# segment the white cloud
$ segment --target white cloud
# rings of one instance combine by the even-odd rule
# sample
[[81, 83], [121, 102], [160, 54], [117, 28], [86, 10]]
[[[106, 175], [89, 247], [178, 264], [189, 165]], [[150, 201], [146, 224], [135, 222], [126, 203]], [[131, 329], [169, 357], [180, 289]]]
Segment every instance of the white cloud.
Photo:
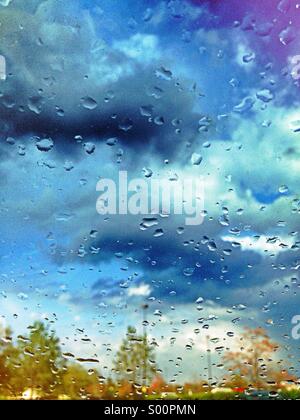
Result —
[[151, 289], [149, 285], [147, 284], [141, 284], [141, 285], [134, 287], [130, 287], [128, 290], [128, 296], [131, 297], [146, 297], [150, 295], [151, 293]]
[[156, 60], [160, 57], [160, 53], [158, 39], [155, 35], [137, 33], [130, 38], [120, 41], [114, 43], [114, 48], [119, 51], [123, 53], [128, 57], [144, 63], [150, 63], [154, 60]]
[[252, 236], [245, 236], [236, 238], [232, 236], [223, 236], [222, 240], [226, 242], [238, 242], [241, 246], [242, 251], [253, 251], [267, 257], [270, 253], [276, 255], [282, 252], [290, 250], [290, 249], [294, 242], [292, 238], [286, 238], [283, 240], [279, 238], [272, 238], [262, 235], [258, 237]]

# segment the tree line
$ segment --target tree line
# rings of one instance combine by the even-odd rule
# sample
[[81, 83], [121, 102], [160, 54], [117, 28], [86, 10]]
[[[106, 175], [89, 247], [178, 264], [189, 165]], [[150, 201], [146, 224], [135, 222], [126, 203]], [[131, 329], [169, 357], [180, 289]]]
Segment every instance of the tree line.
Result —
[[[156, 362], [154, 347], [150, 345], [146, 334], [139, 335], [134, 327], [129, 327], [119, 349], [116, 353], [110, 377], [104, 378], [98, 369], [89, 369], [85, 363], [69, 360], [73, 355], [62, 353], [60, 341], [55, 332], [42, 322], [36, 322], [28, 328], [27, 335], [19, 335], [15, 341], [12, 336], [12, 331], [8, 328], [1, 332], [2, 338], [0, 342], [0, 398], [32, 398], [55, 399], [59, 398], [80, 399], [127, 399], [142, 398], [150, 394], [158, 397], [164, 392], [174, 393], [187, 392], [209, 392], [213, 386], [229, 387], [236, 390], [257, 389], [277, 389], [281, 387], [283, 382], [295, 383], [298, 379], [289, 374], [288, 370], [283, 368], [283, 361], [278, 357], [280, 346], [272, 341], [263, 329], [247, 329], [237, 340], [236, 350], [232, 352], [228, 351], [223, 355], [223, 368], [225, 372], [223, 378], [210, 381], [200, 380], [196, 383], [189, 383], [182, 386], [167, 383], [163, 378]], [[76, 359], [82, 361], [86, 359]]]

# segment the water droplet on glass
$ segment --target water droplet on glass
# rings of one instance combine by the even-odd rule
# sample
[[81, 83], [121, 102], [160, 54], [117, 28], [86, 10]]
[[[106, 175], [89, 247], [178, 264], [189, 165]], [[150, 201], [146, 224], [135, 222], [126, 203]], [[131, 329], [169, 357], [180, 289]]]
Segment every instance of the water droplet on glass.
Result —
[[95, 144], [90, 142], [88, 142], [84, 144], [84, 149], [86, 153], [90, 155], [94, 153], [96, 148]]
[[28, 101], [28, 106], [29, 110], [37, 114], [40, 114], [42, 111], [42, 107], [43, 101], [42, 97], [38, 96], [34, 96], [36, 97], [30, 97]]
[[264, 89], [260, 91], [256, 93], [256, 95], [258, 99], [266, 103], [267, 103], [273, 100], [274, 98], [274, 94], [268, 89]]
[[98, 104], [93, 98], [86, 96], [81, 99], [82, 107], [88, 110], [93, 110], [97, 108]]
[[266, 37], [266, 36], [270, 35], [274, 27], [274, 24], [270, 22], [268, 22], [258, 25], [257, 26], [255, 30], [257, 34], [258, 35], [262, 37]]
[[236, 105], [234, 108], [234, 112], [239, 113], [244, 113], [251, 110], [252, 109], [255, 102], [255, 100], [251, 97], [247, 97], [243, 99], [240, 104]]
[[145, 177], [147, 178], [151, 178], [153, 174], [153, 171], [149, 168], [143, 168], [143, 172]]
[[119, 129], [125, 132], [126, 132], [132, 129], [133, 125], [133, 121], [131, 119], [127, 118], [125, 118], [119, 125]]
[[207, 247], [208, 245], [208, 249], [213, 252], [215, 252], [217, 250], [217, 246], [215, 242], [213, 241], [209, 241]]
[[196, 153], [193, 153], [192, 158], [191, 156], [191, 161], [192, 165], [193, 165], [197, 166], [201, 164], [203, 159], [201, 155]]
[[193, 275], [195, 271], [195, 269], [193, 268], [185, 268], [183, 272], [183, 274], [187, 277], [189, 277]]
[[256, 56], [254, 52], [250, 52], [252, 53], [249, 53], [243, 56], [243, 62], [247, 64], [248, 63], [253, 62]]
[[52, 139], [48, 139], [47, 138], [37, 141], [36, 146], [39, 151], [44, 152], [48, 152], [54, 147], [54, 143]]
[[148, 118], [152, 116], [154, 108], [152, 105], [144, 105], [146, 106], [141, 106], [140, 108], [140, 112], [142, 116], [147, 117], [148, 117]]
[[158, 225], [158, 219], [156, 218], [144, 218], [141, 224], [140, 225], [140, 229], [142, 230], [146, 230], [154, 226]]
[[291, 6], [291, 0], [281, 0], [278, 5], [277, 8], [279, 11], [285, 14], [288, 13], [289, 10]]
[[279, 187], [279, 193], [284, 194], [288, 193], [289, 191], [289, 190], [288, 186], [284, 185], [283, 185]]
[[155, 117], [154, 122], [156, 125], [160, 126], [164, 125], [165, 122], [164, 117], [160, 116], [156, 116], [158, 117]]
[[153, 237], [154, 236], [156, 238], [160, 237], [164, 235], [164, 233], [163, 229], [157, 229], [154, 233]]
[[280, 33], [279, 36], [280, 42], [284, 45], [288, 45], [293, 42], [296, 38], [297, 34], [294, 28], [290, 26], [289, 26]]
[[107, 145], [113, 147], [111, 146], [115, 146], [118, 142], [118, 139], [115, 137], [107, 139], [106, 143]]
[[162, 66], [158, 69], [157, 69], [155, 73], [157, 77], [161, 78], [165, 80], [171, 80], [172, 78], [172, 72], [169, 70], [168, 70]]
[[73, 168], [74, 170], [74, 164], [70, 161], [66, 161], [64, 165], [64, 169], [68, 172], [70, 172]]

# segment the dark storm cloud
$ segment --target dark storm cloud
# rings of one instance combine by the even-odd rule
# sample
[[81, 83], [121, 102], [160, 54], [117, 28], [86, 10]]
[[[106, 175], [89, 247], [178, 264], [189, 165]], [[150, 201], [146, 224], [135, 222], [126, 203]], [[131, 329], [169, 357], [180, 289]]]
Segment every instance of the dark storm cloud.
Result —
[[[137, 225], [135, 229], [133, 221], [127, 224], [127, 230], [123, 224], [119, 218], [116, 229], [102, 229], [98, 240], [85, 241], [84, 246], [87, 254], [81, 261], [96, 266], [109, 261], [123, 267], [120, 271], [128, 287], [138, 285], [142, 282], [153, 288], [153, 295], [169, 301], [171, 292], [175, 291], [177, 295], [176, 300], [182, 302], [192, 302], [205, 293], [205, 298], [214, 300], [218, 295], [226, 297], [226, 303], [230, 302], [234, 305], [240, 303], [237, 298], [247, 300], [247, 295], [259, 287], [263, 288], [273, 279], [285, 276], [295, 277], [297, 270], [297, 257], [296, 252], [288, 250], [276, 256], [264, 255], [250, 250], [246, 251], [220, 239], [220, 228], [215, 227], [215, 232], [206, 224], [198, 228], [198, 234], [193, 230], [186, 229], [186, 233], [182, 235], [177, 234], [173, 224], [173, 229], [163, 223], [158, 227], [164, 227], [165, 235], [158, 238], [153, 237], [155, 228], [140, 232]], [[118, 296], [125, 291], [120, 286], [121, 281], [113, 281], [108, 284], [103, 277], [93, 286], [93, 290], [107, 290], [110, 296]], [[205, 236], [210, 233], [219, 238], [214, 241], [212, 235], [209, 239]], [[78, 242], [74, 249], [78, 249], [83, 243]], [[98, 249], [97, 253], [92, 252]]]
[[[138, 236], [129, 245], [118, 238], [105, 238], [100, 242], [94, 243], [92, 246], [101, 248], [99, 255], [87, 256], [86, 261], [97, 266], [107, 260], [116, 263], [125, 268], [123, 272], [123, 281], [112, 279], [106, 280], [105, 276], [100, 278], [92, 287], [93, 302], [105, 297], [124, 296], [126, 289], [144, 284], [148, 284], [152, 291], [150, 295], [167, 303], [172, 303], [172, 296], [176, 296], [176, 303], [194, 303], [200, 295], [206, 300], [215, 301], [219, 295], [222, 298], [218, 305], [233, 306], [242, 304], [254, 307], [261, 305], [258, 295], [267, 289], [266, 297], [270, 294], [269, 285], [277, 279], [284, 277], [288, 279], [297, 278], [297, 273], [299, 262], [296, 252], [288, 251], [273, 257], [261, 255], [255, 252], [232, 248], [228, 243], [217, 240], [217, 249], [213, 252], [204, 244], [194, 242], [187, 245], [181, 240], [171, 235], [157, 239], [149, 237], [142, 241]], [[223, 251], [232, 249], [232, 254], [226, 256]]]
[[[71, 151], [70, 146], [74, 140], [74, 135], [101, 141], [111, 137], [118, 137], [120, 141], [135, 150], [148, 148], [162, 154], [173, 155], [183, 139], [192, 140], [198, 135], [198, 116], [194, 111], [196, 96], [187, 82], [182, 83], [166, 69], [161, 70], [164, 62], [158, 51], [160, 44], [153, 46], [153, 59], [143, 61], [131, 56], [134, 48], [142, 55], [148, 55], [150, 47], [143, 43], [143, 36], [124, 47], [125, 51], [115, 45], [107, 45], [96, 34], [92, 17], [86, 12], [79, 21], [78, 27], [46, 20], [48, 7], [54, 1], [41, 3], [34, 14], [29, 14], [17, 9], [6, 9], [0, 15], [1, 52], [7, 59], [8, 70], [10, 74], [6, 82], [1, 82], [0, 119], [2, 131], [8, 135], [20, 136], [31, 135], [42, 137], [51, 136], [63, 150]], [[21, 25], [23, 30], [14, 32], [13, 28]]]
[[[0, 18], [1, 53], [7, 58], [10, 75], [5, 83], [1, 83], [1, 123], [4, 134], [23, 138], [28, 135], [49, 136], [55, 140], [55, 150], [73, 153], [74, 136], [81, 135], [85, 140], [102, 141], [115, 136], [133, 152], [151, 151], [154, 156], [158, 153], [166, 159], [177, 153], [180, 147], [198, 136], [197, 96], [191, 89], [191, 83], [178, 81], [170, 60], [165, 58], [156, 39], [142, 33], [138, 38], [126, 37], [125, 44], [104, 42], [95, 29], [93, 19], [89, 13], [83, 13], [77, 25], [66, 24], [60, 15], [57, 1], [47, 1], [41, 9], [35, 4], [30, 14], [12, 8], [2, 11]], [[100, 240], [83, 240], [92, 228], [97, 228], [92, 211], [95, 207], [94, 197], [90, 196], [88, 208], [83, 198], [72, 204], [80, 209], [81, 215], [66, 233], [61, 229], [61, 238], [67, 237], [71, 243], [67, 252], [58, 248], [54, 259], [57, 263], [86, 262], [95, 266], [108, 261], [120, 261], [128, 265], [129, 270], [124, 272], [124, 278], [136, 271], [140, 274], [132, 280], [134, 284], [143, 281], [159, 287], [160, 296], [167, 297], [174, 288], [178, 293], [178, 301], [189, 302], [206, 289], [209, 298], [216, 294], [216, 289], [225, 294], [227, 290], [244, 288], [248, 290], [259, 284], [264, 284], [282, 270], [290, 274], [284, 267], [294, 264], [294, 254], [282, 254], [276, 259], [265, 259], [257, 253], [233, 249], [229, 257], [223, 254], [223, 249], [232, 247], [220, 239], [224, 229], [220, 225], [204, 224], [198, 231], [187, 229], [185, 236], [178, 236], [175, 231], [174, 220], [164, 226], [166, 232], [163, 237], [153, 238], [153, 230], [143, 232], [139, 230], [139, 222], [126, 217], [125, 222], [118, 218], [106, 227], [99, 222]], [[119, 285], [103, 278], [94, 287], [93, 292], [104, 287], [112, 294], [119, 293]], [[53, 223], [53, 213], [47, 220], [46, 215], [49, 205], [47, 201], [42, 212], [39, 208], [33, 220]], [[216, 250], [209, 250], [207, 240], [203, 236], [216, 240]], [[88, 253], [83, 259], [78, 259], [78, 251], [83, 245]], [[212, 89], [216, 101], [220, 103], [220, 92]], [[219, 286], [209, 290], [205, 286], [212, 283]], [[238, 169], [242, 179], [250, 177]], [[259, 221], [257, 215], [246, 223]], [[232, 162], [226, 174], [232, 173]], [[217, 200], [213, 193], [209, 200]], [[226, 156], [221, 164], [226, 164]], [[15, 31], [21, 25], [23, 29]], [[125, 259], [132, 258], [133, 262]]]

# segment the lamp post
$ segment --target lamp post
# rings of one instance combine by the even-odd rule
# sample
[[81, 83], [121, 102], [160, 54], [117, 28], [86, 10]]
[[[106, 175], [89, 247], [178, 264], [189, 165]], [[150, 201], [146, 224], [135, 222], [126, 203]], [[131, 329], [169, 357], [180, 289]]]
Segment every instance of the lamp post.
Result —
[[147, 351], [148, 344], [147, 339], [147, 327], [148, 323], [147, 318], [147, 311], [149, 307], [149, 305], [148, 304], [144, 304], [142, 305], [143, 317], [143, 339], [144, 351], [143, 370], [143, 387], [145, 392], [146, 392], [147, 384], [147, 356], [148, 358]]
[[212, 363], [211, 356], [210, 339], [210, 335], [206, 336], [207, 348], [207, 358], [208, 376], [208, 384], [211, 389], [212, 377]]

